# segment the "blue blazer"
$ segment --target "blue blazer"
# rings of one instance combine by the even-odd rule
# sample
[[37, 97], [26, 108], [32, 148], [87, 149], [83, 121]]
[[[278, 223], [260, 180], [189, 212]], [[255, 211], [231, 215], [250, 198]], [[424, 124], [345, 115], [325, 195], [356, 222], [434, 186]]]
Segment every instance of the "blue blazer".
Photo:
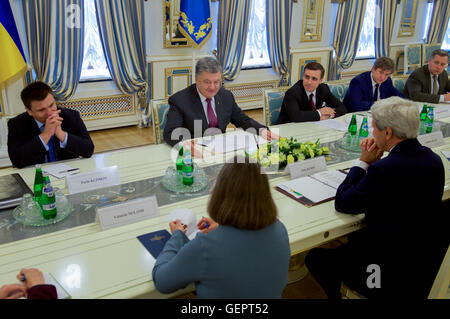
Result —
[[[343, 101], [349, 113], [350, 112], [366, 111], [370, 109], [374, 102], [373, 85], [372, 87], [371, 70], [360, 74], [352, 79]], [[389, 76], [388, 79], [379, 86], [379, 93], [380, 99], [387, 98], [393, 96], [398, 96], [404, 98], [404, 95], [400, 92], [393, 86], [392, 81]]]
[[365, 234], [358, 243], [358, 248], [352, 255], [357, 256], [369, 254], [369, 264], [378, 264], [381, 268], [382, 288], [400, 291], [407, 291], [407, 286], [401, 287], [397, 285], [415, 285], [416, 288], [434, 279], [433, 267], [438, 267], [439, 262], [433, 263], [432, 259], [438, 258], [436, 250], [443, 238], [448, 237], [448, 223], [444, 227], [445, 217], [441, 204], [445, 180], [444, 166], [439, 156], [428, 148], [421, 145], [417, 139], [407, 139], [396, 145], [388, 156], [373, 163], [366, 171], [356, 166], [352, 168], [344, 181], [338, 188], [335, 200], [335, 207], [338, 212], [353, 214], [364, 213], [366, 226], [364, 230]]
[[280, 298], [287, 283], [290, 255], [290, 249], [288, 236], [285, 226], [278, 220], [271, 225], [258, 231], [239, 229], [229, 226], [220, 225], [217, 229], [207, 234], [200, 233], [191, 241], [179, 230], [174, 232], [157, 259], [152, 273], [155, 286], [161, 293], [170, 293], [186, 286], [191, 283], [195, 283], [197, 298]]

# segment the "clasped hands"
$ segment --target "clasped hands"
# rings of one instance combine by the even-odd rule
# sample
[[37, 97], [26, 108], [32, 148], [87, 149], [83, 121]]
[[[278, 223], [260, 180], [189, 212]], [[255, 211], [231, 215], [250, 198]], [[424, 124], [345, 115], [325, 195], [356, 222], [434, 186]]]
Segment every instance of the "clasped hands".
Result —
[[320, 120], [326, 120], [334, 117], [336, 114], [335, 110], [329, 107], [323, 107], [318, 110], [321, 116], [320, 115]]
[[[209, 217], [204, 217], [198, 222], [197, 226], [198, 230], [204, 234], [205, 234], [215, 229], [220, 225]], [[172, 233], [176, 230], [181, 230], [184, 234], [186, 231], [187, 226], [180, 221], [182, 220], [177, 219], [177, 220], [170, 222], [169, 225], [170, 228]]]
[[374, 138], [370, 137], [365, 139], [360, 142], [361, 153], [360, 160], [370, 165], [381, 158], [384, 152], [384, 150], [378, 148], [378, 147]]
[[57, 110], [48, 116], [45, 122], [45, 126], [44, 130], [40, 135], [44, 142], [47, 144], [51, 137], [54, 135], [62, 142], [64, 141], [67, 133], [62, 130], [61, 126], [63, 119], [63, 118], [59, 116], [61, 110]]

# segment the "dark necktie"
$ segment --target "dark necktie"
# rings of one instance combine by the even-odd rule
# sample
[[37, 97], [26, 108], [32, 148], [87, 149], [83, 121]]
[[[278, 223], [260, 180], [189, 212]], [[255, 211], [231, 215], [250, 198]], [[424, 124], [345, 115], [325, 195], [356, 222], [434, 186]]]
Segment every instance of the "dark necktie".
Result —
[[313, 99], [314, 95], [312, 92], [309, 97], [309, 102], [311, 109], [311, 110], [315, 110], [315, 104]]
[[374, 99], [372, 100], [377, 101], [378, 99], [378, 94], [379, 88], [379, 84], [376, 84], [375, 86]]
[[[54, 136], [52, 136], [49, 140], [47, 146], [49, 147], [48, 156], [46, 154], [45, 161], [48, 162], [52, 162], [57, 161], [56, 150], [55, 151], [54, 140]], [[45, 127], [45, 125], [43, 125], [40, 129], [42, 133], [44, 131]]]
[[438, 93], [438, 86], [437, 77], [435, 74], [433, 77], [433, 95], [437, 95]]
[[209, 128], [216, 128], [218, 127], [218, 123], [216, 115], [214, 113], [211, 103], [211, 98], [208, 98], [206, 99], [207, 103], [207, 113], [209, 124]]

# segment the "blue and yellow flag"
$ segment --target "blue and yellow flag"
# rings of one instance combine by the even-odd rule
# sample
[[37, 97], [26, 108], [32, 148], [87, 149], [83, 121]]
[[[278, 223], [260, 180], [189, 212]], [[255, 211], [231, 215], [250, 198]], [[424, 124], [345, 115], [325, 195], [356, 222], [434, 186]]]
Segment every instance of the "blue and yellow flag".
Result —
[[178, 27], [180, 31], [194, 47], [201, 47], [209, 38], [212, 32], [212, 25], [210, 13], [210, 7], [209, 0], [180, 0], [180, 15]]
[[27, 70], [27, 68], [22, 47], [10, 5], [9, 0], [3, 1], [0, 1], [0, 45], [2, 57], [2, 61], [0, 61], [0, 87], [4, 85], [7, 81], [12, 79], [15, 76]]

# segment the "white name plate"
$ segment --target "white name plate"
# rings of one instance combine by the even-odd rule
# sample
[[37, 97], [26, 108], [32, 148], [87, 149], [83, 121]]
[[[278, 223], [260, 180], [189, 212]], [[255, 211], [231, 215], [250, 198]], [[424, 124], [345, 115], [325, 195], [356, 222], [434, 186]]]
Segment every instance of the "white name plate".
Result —
[[157, 200], [155, 196], [150, 196], [152, 197], [141, 198], [129, 201], [119, 204], [102, 207], [96, 209], [96, 221], [99, 221], [102, 229], [103, 230], [109, 229], [134, 223], [147, 219], [159, 216]]
[[287, 168], [289, 171], [292, 180], [293, 179], [310, 175], [318, 172], [327, 170], [326, 164], [324, 156], [318, 156], [320, 157], [305, 160], [303, 161], [293, 163], [288, 165]]
[[427, 134], [419, 135], [417, 139], [422, 145], [430, 148], [442, 146], [444, 143], [442, 131], [439, 131], [430, 133]]
[[90, 172], [67, 176], [66, 181], [69, 194], [73, 194], [111, 186], [120, 185], [120, 178], [117, 166], [109, 167]]
[[450, 106], [446, 105], [439, 105], [439, 106], [434, 108], [434, 113], [435, 119], [440, 119], [450, 117]]

